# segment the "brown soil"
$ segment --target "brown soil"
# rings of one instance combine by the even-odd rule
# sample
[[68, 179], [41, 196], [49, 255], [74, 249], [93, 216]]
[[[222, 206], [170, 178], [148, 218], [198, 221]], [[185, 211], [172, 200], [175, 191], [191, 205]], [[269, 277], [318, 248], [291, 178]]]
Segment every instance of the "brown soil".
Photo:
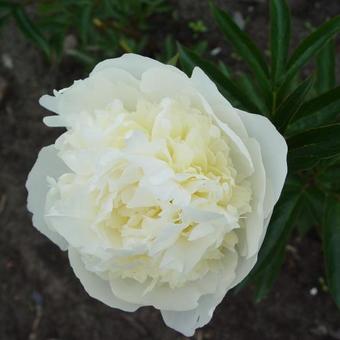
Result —
[[[0, 69], [0, 339], [37, 339], [81, 340], [110, 339], [124, 340], [151, 339], [184, 339], [181, 335], [165, 327], [158, 312], [152, 308], [143, 308], [132, 314], [109, 308], [88, 296], [69, 267], [66, 255], [32, 227], [30, 214], [26, 210], [26, 192], [24, 186], [27, 174], [32, 166], [40, 148], [53, 142], [60, 131], [46, 127], [41, 123], [45, 111], [37, 105], [39, 97], [55, 88], [61, 88], [84, 75], [82, 68], [67, 59], [59, 66], [51, 67], [42, 60], [41, 55], [11, 26], [5, 29], [0, 40], [0, 56], [3, 60]], [[262, 303], [254, 304], [252, 298], [252, 288], [248, 287], [236, 295], [230, 293], [216, 310], [212, 322], [194, 335], [195, 339], [270, 340], [340, 339], [340, 314], [328, 294], [322, 291], [318, 278], [324, 277], [320, 244], [318, 239], [312, 232], [303, 240], [295, 239], [289, 247], [285, 264], [271, 294]], [[338, 0], [326, 1], [294, 1], [294, 39], [305, 34], [304, 23], [307, 19], [313, 24], [319, 24], [327, 17], [340, 13], [340, 4]], [[221, 5], [233, 11], [237, 10], [250, 18], [247, 27], [261, 44], [265, 41], [268, 19], [263, 1], [221, 1]], [[222, 44], [219, 34], [211, 24], [205, 1], [174, 1], [181, 19], [202, 18], [211, 29], [204, 36], [217, 46]], [[309, 292], [315, 286], [319, 292], [314, 296]], [[180, 38], [188, 39], [187, 33], [179, 33]], [[13, 61], [13, 68], [9, 68], [8, 57]], [[223, 50], [223, 55], [228, 55], [228, 50]]]

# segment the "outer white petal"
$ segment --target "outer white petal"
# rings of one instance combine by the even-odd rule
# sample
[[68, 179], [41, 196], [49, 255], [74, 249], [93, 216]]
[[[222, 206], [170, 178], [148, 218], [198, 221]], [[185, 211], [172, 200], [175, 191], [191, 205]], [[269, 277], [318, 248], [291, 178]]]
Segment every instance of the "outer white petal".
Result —
[[217, 288], [213, 294], [202, 295], [198, 302], [198, 306], [194, 309], [186, 311], [173, 311], [161, 310], [162, 317], [166, 325], [180, 332], [186, 336], [192, 336], [197, 328], [203, 327], [205, 325], [211, 320], [214, 311], [217, 306], [222, 300], [227, 292], [231, 288], [231, 284], [235, 278], [234, 270], [237, 262], [236, 255], [229, 253], [229, 263], [226, 263], [226, 266], [220, 277], [219, 284]]
[[247, 138], [247, 132], [239, 116], [228, 100], [224, 98], [218, 90], [216, 86], [210, 79], [199, 67], [195, 67], [192, 74], [191, 78], [190, 78], [193, 85], [202, 95], [205, 98], [212, 108], [217, 117], [223, 122], [227, 124], [234, 132], [238, 134], [240, 138]]
[[273, 124], [265, 117], [260, 115], [248, 113], [240, 110], [237, 110], [250, 136], [256, 139], [260, 144], [261, 148], [261, 152], [266, 174], [270, 182], [272, 189], [272, 203], [269, 212], [278, 200], [284, 184], [287, 173], [287, 151], [288, 151], [286, 142], [284, 138], [277, 130]]
[[216, 291], [220, 280], [218, 273], [209, 273], [199, 280], [178, 288], [172, 289], [167, 286], [157, 286], [150, 290], [148, 289], [152, 283], [150, 280], [143, 283], [128, 278], [124, 279], [112, 275], [110, 278], [111, 288], [116, 296], [123, 300], [142, 305], [151, 305], [160, 310], [180, 311], [184, 311], [196, 308], [200, 297], [205, 294], [211, 294]]
[[[234, 280], [230, 288], [234, 287], [238, 284], [243, 281], [243, 280], [250, 272], [257, 262], [258, 254], [257, 252], [256, 254], [249, 258], [244, 257], [240, 257], [238, 265], [236, 271], [236, 275]], [[261, 236], [259, 244], [259, 248], [260, 248], [263, 242], [269, 223], [271, 217], [272, 211], [271, 211], [269, 215], [265, 218], [263, 232]]]
[[129, 73], [123, 70], [112, 68], [105, 71], [93, 73], [87, 79], [75, 81], [70, 87], [59, 92], [55, 92], [55, 96], [43, 95], [39, 101], [40, 105], [53, 112], [57, 113], [59, 116], [46, 117], [43, 122], [49, 126], [70, 126], [76, 123], [78, 119], [85, 119], [79, 116], [84, 113], [91, 113], [97, 110], [104, 109], [116, 99], [121, 100], [127, 108], [133, 110], [140, 95], [138, 88], [138, 81]]
[[170, 65], [166, 65], [153, 59], [143, 56], [136, 54], [131, 53], [127, 53], [118, 58], [108, 59], [103, 61], [96, 65], [91, 74], [93, 74], [113, 67], [122, 69], [130, 73], [139, 80], [142, 74], [146, 71], [151, 68], [165, 68], [170, 69], [178, 73], [185, 74], [177, 68]]
[[[59, 234], [68, 242], [70, 246], [80, 248], [89, 253], [96, 253], [101, 245], [97, 234], [91, 227], [94, 219], [93, 203], [90, 197], [88, 186], [81, 181], [74, 180], [68, 183], [72, 184], [65, 195], [58, 192], [50, 192], [47, 196], [45, 215], [45, 219], [48, 225]], [[75, 177], [71, 174], [65, 176], [74, 178]]]
[[[215, 294], [210, 294], [204, 295], [200, 298], [198, 307], [192, 310], [186, 311], [172, 311], [162, 310], [161, 312], [163, 319], [167, 326], [176, 330], [188, 337], [192, 336], [197, 328], [203, 327], [205, 325], [211, 320], [215, 308], [220, 304], [227, 292], [241, 282], [250, 272], [256, 263], [258, 254], [256, 254], [249, 258], [239, 256], [234, 278], [232, 275], [229, 279], [226, 273], [223, 277], [226, 280], [222, 280]], [[262, 244], [270, 220], [271, 214], [265, 219], [264, 227], [260, 242], [260, 246]], [[229, 280], [233, 277], [232, 281]]]
[[264, 227], [264, 206], [266, 187], [266, 175], [261, 156], [260, 144], [255, 139], [249, 139], [246, 144], [247, 147], [252, 157], [255, 170], [254, 173], [250, 179], [252, 188], [252, 211], [247, 216], [244, 223], [245, 227], [238, 230], [239, 242], [241, 246], [241, 253], [249, 258], [258, 252], [260, 246], [259, 245]]
[[76, 275], [89, 295], [94, 298], [102, 302], [111, 307], [120, 309], [125, 311], [132, 312], [137, 310], [141, 305], [132, 304], [119, 299], [114, 295], [110, 287], [109, 282], [102, 279], [98, 276], [86, 270], [85, 266], [77, 250], [71, 247], [70, 246], [68, 252], [70, 263]]
[[33, 213], [33, 224], [35, 227], [63, 250], [67, 250], [67, 243], [64, 238], [50, 229], [48, 227], [45, 221], [44, 212], [45, 214], [45, 202], [47, 193], [49, 189], [48, 187], [47, 176], [57, 178], [61, 175], [69, 171], [69, 170], [58, 156], [57, 151], [53, 145], [51, 145], [41, 149], [38, 156], [37, 160], [28, 176], [26, 187], [28, 192], [27, 207], [30, 212]]

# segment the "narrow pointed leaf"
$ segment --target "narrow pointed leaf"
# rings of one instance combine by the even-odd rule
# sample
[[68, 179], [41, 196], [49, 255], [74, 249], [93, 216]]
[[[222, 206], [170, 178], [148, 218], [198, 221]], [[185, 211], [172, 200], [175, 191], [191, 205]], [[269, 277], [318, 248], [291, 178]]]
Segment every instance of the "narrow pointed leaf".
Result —
[[301, 106], [296, 114], [292, 120], [295, 121], [299, 119], [308, 115], [312, 115], [319, 112], [323, 112], [328, 109], [335, 111], [340, 111], [340, 86], [335, 88], [328, 91], [317, 97], [307, 101]]
[[317, 58], [316, 68], [317, 72], [316, 89], [318, 93], [323, 93], [332, 89], [335, 85], [335, 61], [336, 57], [335, 48], [335, 42], [332, 38], [323, 48], [318, 55]]
[[8, 1], [0, 1], [0, 9], [10, 9], [14, 7], [16, 5], [12, 3], [11, 3]]
[[33, 42], [42, 49], [46, 56], [50, 56], [50, 49], [49, 45], [47, 41], [39, 29], [31, 20], [27, 14], [22, 7], [14, 6], [12, 12], [14, 17], [19, 28], [25, 36]]
[[319, 170], [316, 178], [317, 184], [323, 190], [327, 192], [340, 192], [340, 157], [337, 159], [331, 159], [333, 160], [327, 162], [327, 165], [322, 168], [324, 169]]
[[340, 110], [336, 108], [336, 104], [332, 106], [319, 112], [309, 115], [298, 120], [289, 125], [285, 133], [287, 137], [291, 136], [313, 129], [318, 127], [332, 124], [337, 122], [337, 118], [340, 114]]
[[260, 84], [264, 91], [268, 92], [270, 88], [269, 79], [269, 74], [267, 65], [265, 59], [263, 55], [247, 34], [240, 29], [229, 14], [213, 5], [211, 6], [213, 15], [218, 25], [226, 37], [228, 41], [230, 41], [238, 53], [246, 63], [247, 63], [258, 79]]
[[294, 116], [302, 105], [305, 98], [312, 86], [313, 82], [313, 78], [309, 77], [302, 82], [285, 100], [278, 108], [276, 112], [274, 112], [274, 118], [275, 122], [280, 131], [284, 131], [289, 123], [294, 117]]
[[259, 259], [254, 269], [255, 289], [255, 300], [258, 301], [262, 300], [269, 292], [273, 285], [277, 277], [284, 260], [286, 247], [294, 226], [294, 222], [299, 215], [303, 199], [304, 187], [300, 185], [286, 188], [275, 209], [268, 229], [264, 243], [259, 254]]
[[260, 251], [258, 261], [256, 265], [258, 269], [266, 264], [266, 261], [269, 261], [270, 255], [275, 249], [280, 239], [282, 239], [285, 235], [290, 233], [296, 213], [299, 207], [300, 202], [304, 188], [300, 183], [292, 186], [287, 184], [281, 197], [274, 210], [266, 235], [265, 239]]
[[285, 258], [285, 250], [286, 242], [279, 242], [273, 253], [271, 255], [266, 266], [256, 275], [255, 282], [255, 302], [259, 302], [268, 295], [279, 273]]
[[254, 279], [257, 287], [256, 297], [257, 301], [266, 295], [274, 281], [284, 258], [284, 251], [288, 240], [293, 228], [295, 220], [300, 210], [304, 189], [303, 184], [295, 180], [290, 183], [288, 182], [286, 185], [279, 201], [275, 207], [263, 244], [260, 250], [257, 262], [254, 268], [248, 277], [237, 287], [236, 291], [238, 291], [248, 283]]
[[263, 98], [260, 94], [259, 96], [258, 90], [252, 80], [249, 76], [243, 73], [240, 73], [237, 77], [237, 82], [240, 88], [247, 97], [260, 109], [261, 113], [265, 113], [267, 111], [266, 107], [266, 103], [264, 102]]
[[298, 217], [297, 217], [295, 226], [301, 236], [304, 236], [311, 228], [323, 223], [325, 203], [326, 196], [324, 192], [315, 186], [307, 186], [303, 193], [300, 212]]
[[338, 307], [340, 308], [340, 202], [339, 197], [331, 196], [327, 202], [327, 206], [323, 230], [323, 246], [325, 259], [326, 273], [327, 281], [329, 289]]
[[315, 165], [323, 158], [329, 158], [334, 157], [340, 154], [340, 123], [309, 130], [303, 133], [292, 136], [287, 139], [289, 149], [288, 158], [288, 163], [292, 170], [304, 169], [309, 168]]
[[287, 82], [300, 70], [303, 65], [304, 65], [324, 47], [334, 35], [340, 31], [340, 16], [336, 16], [322, 25], [301, 42], [300, 44], [293, 53], [288, 62], [287, 67], [287, 71], [284, 78], [285, 80], [283, 86], [284, 88]]
[[170, 65], [176, 66], [179, 58], [179, 53], [176, 53], [174, 56], [169, 59], [166, 63]]
[[289, 47], [291, 25], [290, 20], [290, 14], [288, 6], [285, 0], [271, 0], [270, 7], [271, 29], [271, 47], [272, 69], [272, 78], [275, 82], [277, 78], [279, 78], [285, 70]]
[[83, 44], [87, 44], [88, 40], [89, 32], [91, 25], [92, 4], [88, 4], [88, 5], [83, 6], [79, 14], [80, 16], [80, 23], [79, 27], [81, 40]]
[[312, 129], [303, 133], [288, 138], [287, 142], [290, 149], [294, 149], [309, 145], [316, 145], [321, 146], [325, 142], [334, 142], [334, 144], [340, 144], [340, 138], [336, 138], [340, 136], [340, 123], [326, 126], [316, 129]]
[[239, 103], [240, 103], [245, 110], [256, 113], [260, 111], [254, 103], [236, 86], [234, 81], [230, 80], [220, 69], [213, 64], [203, 59], [195, 53], [184, 47], [179, 45], [179, 55], [181, 63], [185, 72], [190, 75], [192, 71], [195, 66], [199, 66], [216, 84], [224, 95], [230, 96]]

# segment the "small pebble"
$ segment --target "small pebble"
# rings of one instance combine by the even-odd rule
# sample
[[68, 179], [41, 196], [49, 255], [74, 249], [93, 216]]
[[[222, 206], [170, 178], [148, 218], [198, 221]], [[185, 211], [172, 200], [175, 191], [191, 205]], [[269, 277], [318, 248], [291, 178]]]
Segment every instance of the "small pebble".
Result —
[[239, 27], [242, 30], [244, 30], [245, 26], [245, 21], [243, 16], [241, 12], [237, 11], [235, 13], [234, 11], [233, 18], [235, 22]]
[[315, 296], [317, 295], [318, 291], [319, 290], [315, 287], [314, 287], [310, 289], [310, 295]]
[[64, 51], [69, 52], [67, 51], [72, 50], [76, 48], [78, 44], [77, 39], [75, 36], [76, 35], [68, 34], [64, 40], [64, 47], [63, 45]]
[[221, 51], [222, 50], [221, 47], [217, 47], [213, 49], [212, 49], [210, 53], [213, 57], [214, 56], [218, 55]]
[[43, 303], [43, 297], [39, 292], [35, 291], [33, 291], [32, 296], [33, 301], [37, 304], [35, 305], [41, 306]]
[[13, 69], [13, 61], [11, 57], [7, 54], [6, 53], [2, 55], [2, 63], [5, 68], [9, 69]]

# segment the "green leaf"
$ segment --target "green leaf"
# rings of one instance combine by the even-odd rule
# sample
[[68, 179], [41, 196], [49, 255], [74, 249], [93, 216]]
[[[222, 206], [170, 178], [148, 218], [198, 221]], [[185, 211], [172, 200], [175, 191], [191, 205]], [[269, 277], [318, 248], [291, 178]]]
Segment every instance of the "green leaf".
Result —
[[[300, 236], [304, 236], [311, 228], [323, 223], [324, 211], [325, 195], [323, 191], [318, 188], [314, 186], [307, 186], [303, 194], [301, 202], [301, 208], [298, 216], [296, 219], [295, 228], [299, 231]], [[308, 182], [308, 177], [304, 182]]]
[[252, 81], [250, 77], [243, 73], [239, 73], [237, 76], [236, 80], [240, 88], [245, 95], [258, 107], [262, 114], [266, 112], [266, 104], [263, 99], [263, 97], [259, 95], [258, 90], [255, 85]]
[[67, 54], [78, 60], [86, 65], [93, 66], [95, 65], [96, 60], [91, 56], [87, 54], [82, 51], [75, 49], [69, 49], [67, 52]]
[[0, 17], [0, 28], [6, 23], [9, 18], [9, 14], [6, 14]]
[[336, 81], [335, 72], [335, 61], [336, 57], [335, 48], [335, 42], [332, 38], [322, 49], [318, 55], [317, 58], [316, 68], [317, 72], [317, 80], [315, 84], [316, 85], [316, 89], [318, 93], [323, 93], [331, 89], [335, 86]]
[[229, 68], [226, 64], [221, 61], [219, 61], [218, 64], [219, 68], [222, 72], [227, 78], [231, 78], [231, 72]]
[[293, 185], [287, 184], [281, 196], [279, 201], [275, 207], [266, 235], [265, 239], [260, 251], [257, 263], [255, 267], [255, 272], [264, 267], [271, 257], [270, 254], [275, 251], [279, 241], [284, 238], [285, 240], [292, 229], [293, 223], [300, 205], [300, 203], [304, 189], [302, 183], [294, 183]]
[[340, 136], [340, 123], [330, 125], [315, 129], [312, 129], [303, 133], [288, 138], [287, 142], [290, 150], [300, 148], [305, 146], [314, 145], [322, 146], [322, 143], [334, 142], [334, 145], [340, 144], [340, 138], [336, 138]]
[[232, 43], [235, 48], [237, 52], [243, 59], [247, 63], [258, 79], [261, 86], [265, 93], [270, 93], [269, 75], [268, 68], [264, 57], [261, 52], [253, 42], [251, 38], [244, 32], [240, 29], [227, 12], [224, 11], [213, 5], [211, 5], [213, 15], [218, 25], [228, 40]]
[[322, 224], [324, 215], [325, 201], [326, 197], [324, 192], [318, 188], [314, 186], [315, 187], [308, 187], [308, 188], [304, 193], [304, 201], [308, 206], [313, 217], [314, 223]]
[[264, 241], [259, 253], [257, 262], [253, 270], [243, 282], [239, 286], [237, 290], [244, 286], [252, 280], [254, 280], [257, 287], [256, 292], [256, 300], [259, 300], [267, 294], [275, 279], [284, 260], [285, 249], [293, 228], [295, 220], [300, 210], [304, 189], [303, 184], [294, 179], [293, 180], [287, 181], [278, 203], [275, 207]]
[[213, 64], [203, 59], [195, 53], [179, 45], [179, 54], [181, 63], [183, 68], [186, 73], [190, 76], [192, 71], [195, 66], [199, 66], [216, 84], [224, 95], [227, 97], [231, 97], [239, 103], [241, 104], [242, 108], [248, 111], [257, 113], [260, 111], [254, 103], [249, 100], [239, 88], [235, 84], [235, 82], [226, 77], [226, 75], [217, 67]]
[[280, 131], [284, 131], [289, 123], [294, 117], [294, 116], [301, 106], [305, 98], [312, 86], [314, 80], [313, 77], [309, 77], [299, 84], [297, 88], [285, 99], [278, 108], [276, 112], [273, 113], [274, 117], [274, 121], [276, 122], [276, 125]]
[[79, 27], [81, 40], [83, 44], [87, 44], [88, 40], [89, 31], [92, 23], [91, 21], [92, 7], [93, 6], [92, 4], [88, 4], [82, 8], [79, 14], [80, 16], [80, 23]]
[[274, 251], [271, 255], [267, 264], [262, 270], [262, 271], [258, 273], [255, 279], [255, 302], [259, 302], [268, 295], [279, 273], [281, 268], [284, 261], [285, 254], [285, 250], [286, 242], [280, 242]]
[[50, 49], [49, 45], [47, 41], [39, 29], [31, 20], [23, 8], [19, 6], [15, 6], [12, 10], [13, 15], [19, 28], [25, 36], [40, 47], [47, 57], [51, 56], [50, 55]]
[[301, 106], [296, 114], [293, 118], [293, 122], [297, 120], [308, 115], [313, 115], [314, 113], [323, 112], [328, 109], [330, 109], [333, 111], [340, 111], [340, 86], [337, 87], [326, 92], [317, 97], [310, 100], [306, 102]]
[[340, 157], [339, 159], [335, 159], [326, 163], [329, 163], [320, 171], [317, 174], [316, 180], [318, 185], [324, 190], [330, 192], [340, 192]]
[[270, 7], [271, 33], [271, 47], [272, 69], [272, 78], [275, 84], [276, 79], [280, 78], [285, 71], [285, 67], [287, 59], [289, 47], [291, 22], [290, 24], [290, 15], [289, 8], [285, 0], [271, 0]]
[[323, 247], [325, 260], [326, 274], [328, 286], [331, 293], [338, 307], [340, 308], [340, 202], [339, 197], [330, 196], [327, 202], [327, 205], [323, 230]]
[[0, 1], [0, 9], [11, 9], [16, 5], [14, 4], [9, 1]]
[[298, 232], [300, 237], [304, 237], [312, 228], [315, 224], [315, 221], [308, 202], [303, 202], [301, 207], [300, 212], [296, 219], [294, 227]]
[[169, 59], [166, 63], [167, 64], [171, 65], [176, 66], [179, 58], [179, 53], [176, 53], [173, 57]]
[[328, 125], [336, 122], [337, 117], [340, 113], [340, 110], [332, 110], [332, 108], [329, 109], [304, 117], [289, 125], [285, 133], [286, 136], [290, 136], [298, 134], [308, 130], [316, 128], [320, 126]]
[[287, 66], [287, 70], [284, 77], [284, 81], [283, 88], [286, 84], [298, 71], [300, 71], [303, 65], [304, 65], [316, 54], [325, 46], [334, 35], [340, 31], [340, 16], [336, 16], [322, 25], [301, 42], [295, 50], [289, 60]]
[[330, 158], [340, 154], [340, 123], [310, 130], [293, 136], [288, 138], [287, 141], [289, 149], [288, 158], [288, 163], [291, 169], [305, 169], [313, 166], [323, 158]]

